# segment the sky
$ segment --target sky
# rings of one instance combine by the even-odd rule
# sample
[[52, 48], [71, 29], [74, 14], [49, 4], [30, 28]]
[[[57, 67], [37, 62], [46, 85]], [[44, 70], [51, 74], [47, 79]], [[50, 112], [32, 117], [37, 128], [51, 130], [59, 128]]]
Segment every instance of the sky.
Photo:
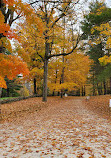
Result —
[[111, 7], [111, 0], [106, 0], [106, 4], [110, 7]]
[[[106, 5], [111, 8], [111, 0], [105, 0]], [[85, 5], [85, 10], [88, 10], [88, 6], [86, 2], [84, 5]], [[90, 2], [95, 1], [97, 0], [87, 0], [87, 2]], [[24, 2], [30, 1], [28, 0], [21, 0]], [[80, 0], [82, 2], [85, 0]], [[98, 0], [101, 1], [103, 0]], [[36, 0], [32, 0], [34, 1]], [[17, 21], [16, 20], [16, 22], [17, 22]]]

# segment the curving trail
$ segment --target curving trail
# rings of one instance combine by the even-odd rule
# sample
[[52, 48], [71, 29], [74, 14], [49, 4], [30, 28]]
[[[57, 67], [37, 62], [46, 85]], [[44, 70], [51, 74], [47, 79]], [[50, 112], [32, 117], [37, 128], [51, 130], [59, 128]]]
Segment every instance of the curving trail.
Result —
[[48, 105], [46, 108], [41, 109], [41, 111], [37, 112], [30, 113], [27, 117], [21, 120], [19, 119], [12, 122], [5, 122], [4, 124], [0, 124], [0, 158], [58, 158], [106, 158], [111, 158], [111, 125], [109, 121], [105, 119], [101, 118], [93, 112], [87, 110], [82, 102], [82, 99], [72, 99], [74, 98], [62, 100], [55, 99], [54, 101], [49, 98]]

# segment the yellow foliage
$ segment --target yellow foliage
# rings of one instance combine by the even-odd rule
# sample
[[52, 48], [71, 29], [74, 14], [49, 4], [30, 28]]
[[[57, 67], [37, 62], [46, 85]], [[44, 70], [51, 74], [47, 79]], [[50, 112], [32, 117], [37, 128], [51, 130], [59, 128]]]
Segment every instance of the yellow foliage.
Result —
[[53, 91], [53, 90], [58, 91], [65, 90], [66, 89], [70, 91], [76, 88], [74, 87], [77, 87], [77, 84], [72, 82], [73, 83], [67, 82], [61, 84], [57, 83], [56, 84], [48, 82], [48, 87], [50, 87], [50, 90]]
[[36, 67], [34, 68], [30, 71], [30, 75], [34, 77], [34, 76], [41, 77], [43, 76], [43, 69], [38, 69], [40, 68]]
[[[64, 63], [63, 63], [61, 58], [60, 58], [54, 62], [54, 60], [53, 59], [52, 64], [50, 61], [49, 68], [49, 80], [48, 85], [51, 91], [56, 90], [54, 91], [59, 91], [67, 89], [70, 91], [76, 89], [74, 88], [79, 88], [83, 86], [81, 85], [84, 85], [87, 79], [87, 75], [89, 71], [91, 63], [91, 61], [88, 57], [83, 55], [84, 54], [79, 54], [75, 53], [65, 57], [64, 59]], [[64, 83], [59, 84], [61, 83], [60, 82], [63, 71], [64, 71]]]
[[111, 36], [110, 38], [111, 34], [111, 27], [109, 23], [104, 23], [106, 24], [102, 24], [99, 26], [94, 26], [91, 30], [91, 34], [93, 34], [95, 30], [99, 31], [100, 33], [99, 37], [93, 41], [97, 44], [99, 44], [101, 41], [102, 39], [103, 41], [104, 37], [107, 37], [106, 47], [109, 48], [111, 48]]
[[103, 65], [105, 65], [109, 63], [111, 63], [111, 56], [109, 57], [105, 55], [104, 57], [99, 58], [99, 62]]
[[0, 47], [3, 47], [6, 48], [11, 54], [12, 50], [11, 44], [9, 40], [10, 39], [5, 38], [7, 37], [2, 37], [0, 40]]
[[[102, 6], [105, 2], [105, 0], [101, 0], [99, 3], [97, 0], [96, 4], [97, 3], [101, 6], [103, 7], [98, 8], [96, 11], [96, 15], [99, 15], [104, 11], [105, 7], [106, 6]], [[91, 14], [95, 14], [93, 11]]]
[[28, 96], [29, 96], [29, 90], [24, 86], [21, 90], [20, 94], [25, 97]]
[[111, 37], [109, 36], [106, 43], [107, 44], [107, 48], [111, 48]]
[[102, 7], [98, 9], [97, 8], [97, 13], [95, 14], [100, 15], [102, 13], [105, 8], [105, 6]]

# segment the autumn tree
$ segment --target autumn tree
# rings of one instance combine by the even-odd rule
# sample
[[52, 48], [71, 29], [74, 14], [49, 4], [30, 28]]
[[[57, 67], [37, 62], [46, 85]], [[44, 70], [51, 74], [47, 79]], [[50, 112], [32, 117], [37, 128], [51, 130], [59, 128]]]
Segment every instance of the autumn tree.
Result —
[[42, 37], [43, 27], [41, 22], [38, 18], [34, 18], [33, 21], [29, 18], [25, 18], [23, 22], [21, 22], [17, 25], [16, 30], [18, 33], [19, 37], [19, 41], [16, 40], [14, 46], [15, 44], [15, 51], [14, 49], [15, 54], [17, 53], [27, 64], [30, 71], [30, 73], [27, 79], [29, 83], [29, 81], [33, 81], [34, 89], [34, 94], [37, 94], [37, 88], [38, 90], [41, 86], [41, 81], [43, 78], [43, 62], [40, 56], [42, 56], [44, 53], [44, 39]]
[[[13, 79], [20, 73], [22, 73], [24, 76], [28, 74], [29, 73], [27, 67], [26, 63], [23, 62], [22, 59], [21, 59], [17, 57], [12, 54], [12, 49], [11, 45], [10, 40], [11, 39], [13, 38], [18, 39], [17, 35], [16, 34], [11, 27], [14, 22], [19, 18], [24, 15], [25, 16], [28, 12], [30, 7], [30, 13], [31, 11], [32, 10], [29, 5], [24, 3], [24, 5], [21, 1], [7, 0], [9, 1], [4, 0], [0, 0], [0, 87], [2, 88], [6, 88], [6, 83], [4, 79], [7, 76], [8, 79]], [[9, 53], [11, 54], [7, 54], [7, 51], [11, 52]]]
[[[48, 85], [49, 87], [52, 91], [61, 92], [61, 89], [64, 93], [66, 89], [69, 92], [73, 90], [75, 90], [82, 89], [82, 85], [83, 87], [86, 83], [87, 79], [87, 77], [90, 67], [91, 63], [92, 63], [88, 56], [86, 56], [80, 53], [78, 54], [76, 49], [76, 51], [75, 53], [68, 56], [64, 57], [64, 64], [61, 57], [57, 58], [59, 59], [51, 62], [53, 63], [49, 63], [49, 80]], [[64, 68], [64, 81], [65, 82], [61, 83], [61, 76], [63, 68]]]
[[[12, 28], [11, 27], [14, 22], [18, 19], [24, 15], [25, 16], [28, 12], [30, 7], [30, 11], [31, 10], [30, 6], [28, 4], [24, 3], [20, 2], [22, 1], [8, 0], [9, 1], [4, 0], [0, 0], [0, 40], [3, 37], [7, 37], [9, 39], [13, 38], [17, 38], [17, 37]], [[0, 45], [0, 52], [2, 52], [5, 47], [2, 46], [4, 45]]]
[[55, 46], [54, 41], [54, 37], [56, 36], [54, 31], [57, 25], [65, 15], [66, 18], [69, 14], [70, 16], [72, 12], [72, 9], [74, 13], [75, 6], [80, 2], [77, 0], [70, 0], [52, 1], [54, 0], [49, 1], [45, 0], [46, 1], [34, 1], [30, 2], [30, 4], [35, 11], [35, 16], [37, 16], [42, 22], [44, 26], [43, 36], [44, 38], [44, 46], [45, 50], [44, 55], [41, 56], [42, 55], [38, 53], [38, 54], [41, 58], [43, 60], [44, 64], [44, 73], [43, 90], [43, 101], [47, 101], [47, 82], [48, 66], [48, 62], [52, 57], [59, 56], [65, 56], [70, 54], [73, 53], [73, 52], [77, 46], [79, 41], [79, 35], [75, 40], [76, 42], [71, 46], [69, 51], [65, 53], [60, 51], [57, 51], [59, 52], [55, 54], [54, 50], [53, 52], [53, 47]]
[[[52, 87], [56, 87], [56, 88], [50, 88], [53, 89], [53, 94], [55, 90], [56, 91], [57, 91], [57, 86], [58, 87], [58, 91], [61, 95], [61, 99], [63, 96], [63, 94], [67, 88], [66, 87], [67, 84], [67, 87], [71, 87], [71, 82], [74, 82], [69, 80], [69, 84], [68, 82], [66, 83], [65, 77], [66, 73], [65, 75], [66, 66], [66, 62], [67, 58], [65, 56], [59, 57], [56, 56], [56, 58], [50, 60], [49, 63], [49, 80], [48, 85], [49, 83], [49, 88]], [[59, 35], [59, 38], [55, 38], [54, 40], [56, 44], [54, 48], [55, 54], [57, 54], [59, 50], [62, 53], [67, 53], [70, 49], [70, 48], [75, 41], [72, 39], [75, 38], [76, 40], [77, 36], [76, 34], [74, 38], [74, 34], [72, 28], [70, 31], [70, 29], [68, 30], [66, 29], [67, 23], [66, 23], [68, 19], [67, 19], [64, 17], [61, 24], [62, 28], [60, 30], [60, 28], [56, 30], [56, 34]], [[74, 84], [76, 83], [72, 83], [72, 87], [74, 87]], [[77, 50], [74, 50], [75, 54]], [[71, 72], [70, 70], [69, 72]], [[54, 77], [55, 75], [55, 79]]]

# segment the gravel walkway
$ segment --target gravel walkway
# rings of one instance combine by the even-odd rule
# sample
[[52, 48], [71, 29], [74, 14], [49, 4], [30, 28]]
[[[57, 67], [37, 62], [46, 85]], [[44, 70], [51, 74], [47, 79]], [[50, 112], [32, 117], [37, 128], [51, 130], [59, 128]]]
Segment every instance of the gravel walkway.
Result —
[[55, 101], [53, 105], [49, 106], [38, 112], [31, 113], [26, 119], [21, 120], [21, 122], [9, 123], [0, 124], [0, 158], [58, 158], [111, 158], [111, 125], [109, 121], [100, 117], [92, 112], [85, 109], [81, 99], [71, 100], [65, 100], [65, 102], [61, 102]]

